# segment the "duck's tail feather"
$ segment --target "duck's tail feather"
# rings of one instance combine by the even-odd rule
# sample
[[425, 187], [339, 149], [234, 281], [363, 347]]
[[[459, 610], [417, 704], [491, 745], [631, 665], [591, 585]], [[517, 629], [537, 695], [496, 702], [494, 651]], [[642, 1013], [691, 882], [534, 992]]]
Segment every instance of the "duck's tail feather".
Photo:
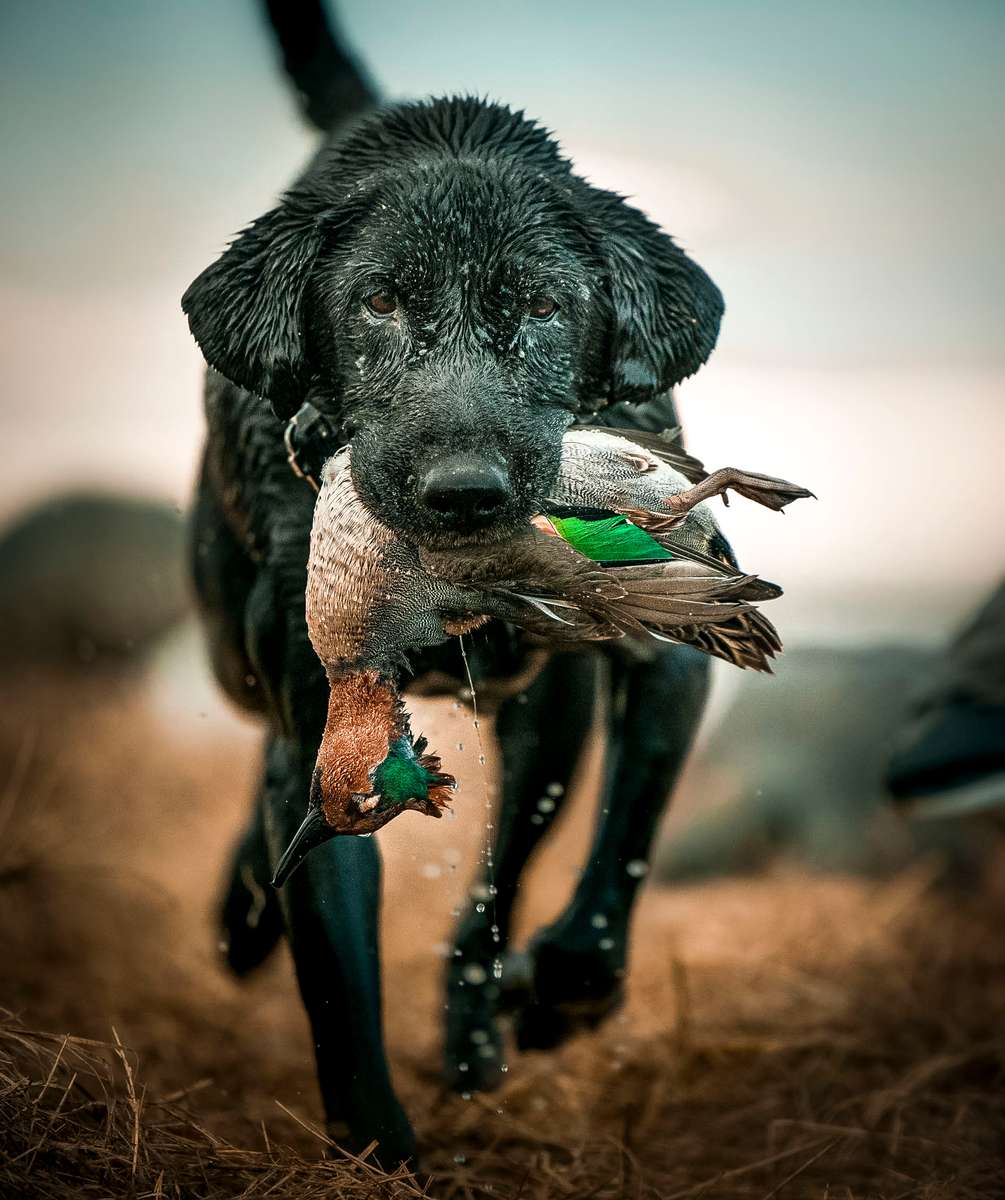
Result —
[[781, 642], [773, 624], [750, 603], [760, 594], [760, 581], [754, 576], [721, 572], [705, 573], [699, 564], [676, 564], [629, 568], [616, 572], [624, 594], [611, 604], [605, 615], [628, 633], [644, 632], [655, 638], [688, 644], [745, 669], [770, 672], [770, 661], [781, 649]]
[[692, 646], [710, 655], [724, 660], [742, 669], [749, 669], [768, 674], [772, 673], [771, 660], [781, 651], [781, 642], [775, 627], [759, 610], [751, 608], [721, 623], [683, 627], [652, 634], [663, 639]]

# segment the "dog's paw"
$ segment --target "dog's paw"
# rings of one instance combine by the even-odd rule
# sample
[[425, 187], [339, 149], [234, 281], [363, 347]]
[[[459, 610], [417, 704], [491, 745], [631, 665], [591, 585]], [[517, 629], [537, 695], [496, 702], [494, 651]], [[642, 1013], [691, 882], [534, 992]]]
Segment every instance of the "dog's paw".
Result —
[[389, 1110], [374, 1112], [357, 1111], [355, 1122], [349, 1122], [341, 1118], [328, 1118], [327, 1133], [334, 1145], [326, 1149], [326, 1157], [340, 1159], [346, 1150], [351, 1154], [359, 1154], [376, 1142], [369, 1160], [385, 1171], [392, 1172], [403, 1165], [413, 1172], [419, 1169], [418, 1153], [414, 1132], [401, 1105], [394, 1104]]
[[522, 1050], [552, 1050], [577, 1034], [594, 1029], [620, 1008], [624, 1001], [624, 948], [622, 940], [610, 935], [588, 940], [597, 944], [567, 944], [546, 931], [533, 941], [527, 952], [524, 973], [528, 982], [519, 994], [515, 1024], [517, 1047]]

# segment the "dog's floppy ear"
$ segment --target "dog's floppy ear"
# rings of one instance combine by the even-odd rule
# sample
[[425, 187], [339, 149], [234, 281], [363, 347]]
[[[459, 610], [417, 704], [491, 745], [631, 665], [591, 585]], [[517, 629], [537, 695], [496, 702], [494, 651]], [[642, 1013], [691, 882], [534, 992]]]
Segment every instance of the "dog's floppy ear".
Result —
[[614, 193], [594, 192], [593, 214], [600, 217], [599, 249], [605, 264], [612, 319], [610, 334], [610, 402], [639, 402], [659, 396], [695, 372], [707, 360], [716, 342], [724, 306], [720, 291], [704, 271], [652, 222]]
[[306, 353], [303, 304], [310, 274], [331, 223], [318, 207], [290, 194], [277, 206], [249, 225], [220, 257], [194, 280], [181, 300], [192, 333], [209, 364], [234, 383], [269, 399], [280, 418], [287, 418], [300, 406], [313, 374]]

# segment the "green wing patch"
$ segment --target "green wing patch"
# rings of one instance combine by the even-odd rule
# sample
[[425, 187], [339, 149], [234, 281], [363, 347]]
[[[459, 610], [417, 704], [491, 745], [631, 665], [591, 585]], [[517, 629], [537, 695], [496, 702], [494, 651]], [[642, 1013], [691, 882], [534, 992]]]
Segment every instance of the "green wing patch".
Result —
[[577, 517], [548, 517], [551, 523], [559, 535], [575, 549], [586, 557], [597, 562], [625, 563], [673, 559], [674, 555], [663, 547], [646, 532], [620, 514], [605, 518], [588, 520]]

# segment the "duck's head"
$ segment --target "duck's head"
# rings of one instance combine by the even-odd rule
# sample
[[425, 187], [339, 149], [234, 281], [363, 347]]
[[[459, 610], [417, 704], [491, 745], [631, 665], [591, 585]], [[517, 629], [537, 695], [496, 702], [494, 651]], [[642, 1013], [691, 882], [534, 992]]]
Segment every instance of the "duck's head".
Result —
[[453, 777], [440, 771], [440, 758], [426, 753], [425, 738], [413, 739], [405, 711], [395, 683], [375, 669], [330, 676], [331, 686], [327, 720], [312, 780], [308, 813], [277, 865], [273, 885], [279, 888], [311, 850], [337, 835], [371, 834], [409, 808], [440, 818], [456, 782]]

